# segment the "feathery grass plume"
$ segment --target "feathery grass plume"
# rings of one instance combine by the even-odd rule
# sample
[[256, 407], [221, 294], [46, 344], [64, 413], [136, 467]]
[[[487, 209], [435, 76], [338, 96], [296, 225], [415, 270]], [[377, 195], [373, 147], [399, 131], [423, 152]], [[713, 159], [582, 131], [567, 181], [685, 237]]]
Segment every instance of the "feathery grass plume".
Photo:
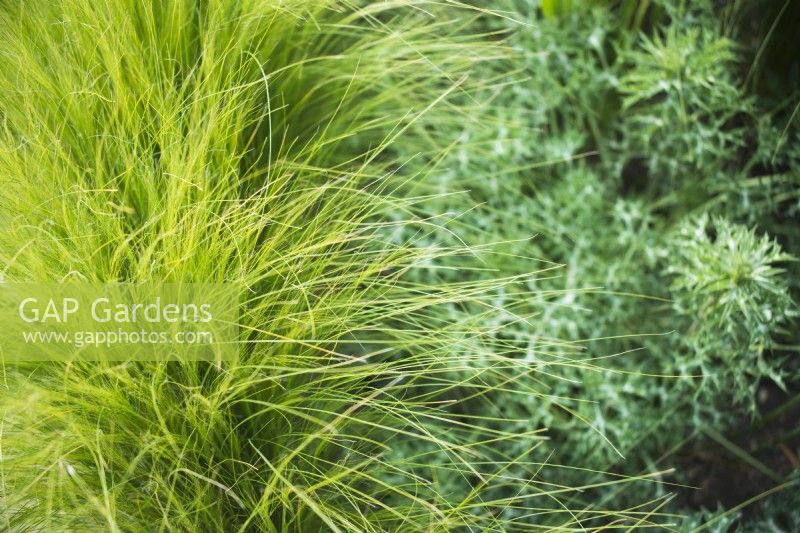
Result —
[[[416, 247], [433, 222], [413, 218], [415, 200], [392, 196], [388, 177], [404, 171], [390, 147], [422, 115], [455, 91], [475, 61], [492, 57], [495, 48], [460, 32], [471, 12], [420, 0], [373, 3], [295, 0], [286, 2], [173, 0], [161, 2], [67, 0], [59, 3], [8, 2], [0, 16], [0, 224], [0, 268], [6, 281], [157, 281], [232, 282], [245, 286], [239, 359], [223, 363], [58, 363], [4, 366], [0, 399], [0, 523], [5, 530], [72, 531], [407, 531], [508, 530], [520, 515], [568, 528], [578, 520], [583, 527], [616, 520], [616, 513], [593, 505], [572, 512], [560, 499], [579, 490], [591, 495], [592, 486], [571, 488], [538, 483], [537, 474], [544, 466], [496, 451], [495, 443], [520, 439], [541, 446], [536, 427], [509, 431], [503, 416], [472, 417], [463, 404], [490, 389], [482, 374], [496, 369], [525, 384], [536, 370], [504, 357], [495, 337], [484, 335], [494, 293], [523, 279], [517, 276], [428, 286], [404, 276], [435, 256], [464, 254], [468, 247]], [[636, 526], [648, 525], [656, 515], [633, 509], [620, 513], [619, 521]], [[483, 310], [458, 323], [438, 309], [461, 305]], [[416, 239], [392, 244], [387, 235], [402, 226], [416, 226]], [[427, 450], [414, 456], [397, 453], [405, 442], [423, 442]], [[442, 476], [459, 480], [454, 489], [438, 482]]]

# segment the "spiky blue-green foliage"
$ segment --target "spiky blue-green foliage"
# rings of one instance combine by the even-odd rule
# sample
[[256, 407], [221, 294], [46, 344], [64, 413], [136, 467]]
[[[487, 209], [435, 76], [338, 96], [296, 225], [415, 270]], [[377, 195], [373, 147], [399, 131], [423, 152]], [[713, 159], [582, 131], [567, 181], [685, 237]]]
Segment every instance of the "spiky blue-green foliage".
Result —
[[670, 243], [669, 274], [674, 276], [671, 291], [675, 311], [689, 321], [683, 329], [686, 344], [694, 348], [699, 359], [715, 361], [716, 371], [704, 371], [716, 375], [729, 373], [731, 378], [721, 379], [719, 383], [733, 383], [734, 401], [742, 402], [755, 396], [755, 386], [759, 377], [765, 375], [782, 384], [781, 366], [764, 360], [765, 352], [774, 346], [773, 338], [781, 332], [776, 325], [787, 323], [795, 311], [782, 265], [794, 259], [782, 251], [777, 243], [765, 235], [757, 236], [752, 230], [728, 223], [723, 218], [711, 221], [705, 216], [680, 225]]
[[[585, 2], [518, 2], [503, 3], [507, 18], [485, 20], [487, 27], [505, 36], [513, 53], [505, 65], [486, 65], [484, 77], [491, 80], [503, 69], [514, 74], [475, 102], [466, 102], [473, 120], [448, 131], [453, 144], [428, 191], [466, 191], [442, 200], [440, 209], [454, 214], [446, 227], [472, 243], [504, 242], [501, 256], [471, 261], [477, 278], [497, 271], [512, 274], [528, 263], [546, 271], [528, 287], [548, 290], [546, 308], [532, 299], [522, 306], [499, 291], [493, 304], [507, 312], [507, 326], [499, 335], [515, 348], [508, 354], [547, 369], [548, 396], [535, 402], [497, 395], [483, 407], [489, 412], [506, 411], [547, 426], [561, 462], [581, 460], [596, 468], [638, 472], [673, 464], [673, 452], [711, 427], [723, 431], [758, 413], [756, 389], [763, 384], [798, 386], [795, 261], [797, 246], [798, 163], [792, 112], [798, 96], [788, 91], [778, 106], [743, 87], [747, 68], [734, 6], [715, 7], [711, 2], [654, 2], [636, 33], [617, 8]], [[443, 230], [435, 242], [446, 243], [451, 237]], [[628, 497], [614, 488], [608, 498]], [[654, 495], [673, 491], [665, 484]], [[576, 342], [553, 344], [552, 337]], [[447, 270], [434, 279], [449, 279]]]

